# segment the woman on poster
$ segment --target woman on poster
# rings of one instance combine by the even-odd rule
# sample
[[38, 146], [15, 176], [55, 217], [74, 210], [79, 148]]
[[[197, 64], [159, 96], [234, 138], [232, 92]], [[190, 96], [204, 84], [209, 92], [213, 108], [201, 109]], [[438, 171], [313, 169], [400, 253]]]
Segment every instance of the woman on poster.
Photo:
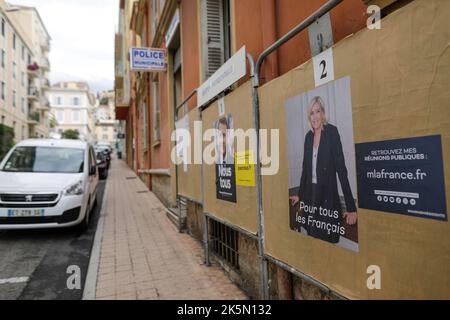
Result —
[[[302, 215], [305, 219], [303, 226], [309, 235], [333, 243], [338, 243], [343, 230], [342, 221], [342, 215], [349, 226], [357, 223], [357, 215], [355, 203], [350, 186], [340, 136], [337, 128], [327, 122], [323, 100], [319, 96], [312, 99], [308, 111], [308, 117], [311, 130], [306, 134], [304, 147], [303, 168], [298, 196], [290, 197], [293, 206], [299, 203]], [[346, 212], [343, 212], [338, 191], [336, 173], [339, 178], [345, 200]]]

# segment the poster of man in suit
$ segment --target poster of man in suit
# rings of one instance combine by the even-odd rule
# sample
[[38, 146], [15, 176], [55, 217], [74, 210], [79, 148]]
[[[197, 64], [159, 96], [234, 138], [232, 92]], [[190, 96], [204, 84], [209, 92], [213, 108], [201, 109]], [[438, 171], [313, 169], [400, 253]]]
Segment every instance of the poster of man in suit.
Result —
[[234, 128], [233, 117], [229, 114], [221, 117], [214, 123], [214, 127], [216, 130], [215, 142], [216, 162], [216, 193], [217, 199], [235, 203], [237, 202], [236, 191], [235, 164], [234, 135]]
[[290, 228], [294, 231], [358, 252], [358, 224], [355, 152], [353, 130], [350, 78], [346, 77], [288, 99], [285, 106], [288, 142]]

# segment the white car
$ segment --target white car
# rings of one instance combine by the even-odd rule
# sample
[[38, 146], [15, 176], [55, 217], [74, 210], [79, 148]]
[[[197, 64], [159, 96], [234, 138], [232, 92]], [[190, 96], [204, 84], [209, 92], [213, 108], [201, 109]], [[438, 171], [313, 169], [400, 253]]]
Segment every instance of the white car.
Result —
[[89, 226], [90, 214], [97, 201], [98, 171], [96, 165], [96, 157], [91, 145], [85, 142], [74, 140], [32, 140], [24, 140], [12, 148], [0, 164], [0, 229], [26, 229], [70, 227], [77, 225], [84, 230]]

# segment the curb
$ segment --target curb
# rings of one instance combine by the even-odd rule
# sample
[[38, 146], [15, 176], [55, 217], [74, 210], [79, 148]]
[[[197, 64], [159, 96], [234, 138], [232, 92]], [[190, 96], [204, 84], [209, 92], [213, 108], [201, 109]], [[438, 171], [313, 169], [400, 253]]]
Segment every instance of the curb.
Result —
[[101, 247], [104, 227], [105, 214], [106, 206], [106, 202], [108, 194], [108, 187], [109, 183], [107, 181], [105, 188], [100, 215], [97, 226], [94, 242], [92, 247], [88, 270], [87, 274], [83, 293], [82, 300], [95, 300], [96, 290], [98, 271], [100, 260]]

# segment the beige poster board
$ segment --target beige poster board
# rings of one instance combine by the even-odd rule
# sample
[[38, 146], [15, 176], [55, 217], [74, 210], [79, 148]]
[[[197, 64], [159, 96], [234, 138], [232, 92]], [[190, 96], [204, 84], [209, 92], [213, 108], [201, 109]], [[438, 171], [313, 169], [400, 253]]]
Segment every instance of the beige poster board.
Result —
[[[200, 114], [198, 109], [192, 109], [187, 115], [189, 122], [189, 128], [191, 139], [188, 148], [188, 154], [190, 158], [190, 163], [186, 167], [184, 164], [178, 165], [178, 191], [179, 195], [194, 201], [198, 203], [202, 203], [202, 197], [201, 164], [195, 164], [194, 159], [195, 161], [195, 143], [200, 144], [200, 154], [202, 141], [195, 141], [195, 124], [197, 121], [197, 130], [201, 133]], [[201, 154], [196, 157], [201, 160]]]
[[[256, 204], [257, 204], [257, 196], [255, 187], [241, 186], [236, 184], [236, 194], [237, 202], [233, 203], [217, 199], [216, 190], [216, 172], [215, 164], [211, 165], [204, 164], [203, 169], [204, 203], [204, 211], [253, 234], [257, 233], [258, 228]], [[249, 81], [228, 95], [224, 99], [224, 110], [220, 110], [217, 101], [204, 110], [202, 115], [203, 125], [203, 130], [212, 129], [215, 122], [224, 115], [231, 115], [234, 123], [234, 129], [242, 129], [245, 131], [253, 127], [252, 103], [251, 87]], [[234, 146], [234, 151], [238, 153], [246, 150], [245, 146], [240, 149], [236, 142]], [[207, 146], [212, 142], [204, 142], [204, 151]], [[220, 114], [224, 111], [224, 114]]]
[[[261, 128], [280, 128], [280, 172], [276, 175], [263, 177], [263, 198], [264, 204], [266, 253], [271, 256], [318, 280], [337, 292], [349, 298], [366, 299], [450, 298], [450, 223], [358, 208], [359, 252], [353, 252], [289, 230], [287, 137], [284, 108], [286, 100], [315, 88], [312, 60], [295, 69], [260, 88], [261, 114]], [[384, 18], [381, 30], [364, 30], [343, 40], [333, 48], [335, 80], [350, 76], [351, 88], [354, 138], [357, 143], [433, 135], [442, 135], [447, 208], [450, 208], [450, 32], [450, 2], [443, 0], [417, 0]], [[381, 271], [381, 290], [370, 290], [367, 286], [368, 268], [373, 265], [379, 266]]]

